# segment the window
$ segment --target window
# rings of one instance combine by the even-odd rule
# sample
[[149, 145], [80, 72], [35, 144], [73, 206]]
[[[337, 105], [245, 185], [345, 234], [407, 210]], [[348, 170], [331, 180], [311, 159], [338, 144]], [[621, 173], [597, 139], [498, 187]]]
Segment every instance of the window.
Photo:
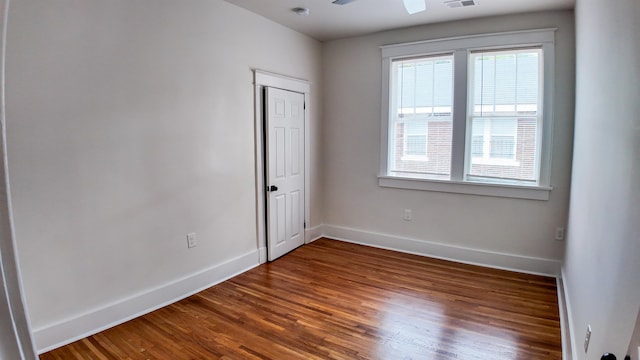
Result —
[[465, 37], [386, 46], [382, 46], [383, 68], [383, 121], [381, 161], [379, 181], [381, 186], [537, 199], [549, 199], [550, 142], [552, 125], [551, 106], [551, 86], [553, 78], [554, 29], [546, 29]]
[[509, 49], [471, 52], [469, 56], [469, 85], [469, 91], [472, 104], [468, 110], [471, 136], [470, 163], [466, 173], [469, 179], [479, 178], [513, 180], [525, 183], [537, 181], [539, 152], [538, 130], [541, 126], [541, 85], [540, 76], [543, 72], [542, 51], [540, 47], [526, 49]]
[[392, 118], [391, 116], [390, 136], [392, 153], [390, 167], [392, 173], [399, 174], [425, 173], [435, 177], [449, 175], [450, 167], [452, 111], [453, 109], [453, 56], [451, 54], [442, 56], [424, 57], [413, 59], [401, 59], [392, 62], [393, 80]]

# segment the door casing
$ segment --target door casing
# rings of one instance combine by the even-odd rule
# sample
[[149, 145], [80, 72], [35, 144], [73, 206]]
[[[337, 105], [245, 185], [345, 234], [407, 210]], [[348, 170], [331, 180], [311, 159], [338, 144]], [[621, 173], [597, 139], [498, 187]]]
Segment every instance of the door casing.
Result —
[[[254, 74], [255, 128], [256, 204], [256, 226], [259, 254], [259, 262], [264, 264], [267, 260], [266, 208], [265, 160], [264, 125], [263, 119], [264, 115], [263, 91], [265, 87], [272, 87], [304, 94], [305, 103], [304, 116], [304, 175], [305, 179], [304, 206], [304, 222], [308, 227], [310, 215], [310, 154], [309, 150], [310, 138], [310, 82], [304, 80], [255, 69]], [[305, 227], [304, 234], [305, 243], [309, 242], [308, 235]]]

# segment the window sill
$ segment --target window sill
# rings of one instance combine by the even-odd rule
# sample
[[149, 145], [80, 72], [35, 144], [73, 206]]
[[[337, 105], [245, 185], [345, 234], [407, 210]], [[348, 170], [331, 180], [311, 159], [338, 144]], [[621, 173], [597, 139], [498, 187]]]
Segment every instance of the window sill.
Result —
[[486, 196], [502, 197], [537, 200], [548, 200], [552, 187], [543, 186], [513, 185], [464, 181], [434, 180], [429, 179], [389, 176], [384, 175], [378, 177], [379, 186], [384, 187], [442, 192], [468, 194]]

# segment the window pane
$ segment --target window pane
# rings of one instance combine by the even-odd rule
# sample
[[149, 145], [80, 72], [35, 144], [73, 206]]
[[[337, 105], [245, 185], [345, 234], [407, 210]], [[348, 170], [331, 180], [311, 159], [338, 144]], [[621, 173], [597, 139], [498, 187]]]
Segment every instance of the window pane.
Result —
[[474, 119], [472, 124], [471, 143], [471, 151], [472, 157], [482, 157], [484, 152], [483, 147], [484, 149], [484, 121], [482, 118]]
[[[437, 107], [447, 108], [449, 115], [451, 112], [453, 93], [453, 57], [449, 59], [434, 60], [434, 67], [433, 82], [434, 94], [433, 104]], [[443, 111], [435, 111], [439, 113]]]
[[418, 173], [430, 175], [430, 177], [448, 179], [450, 174], [453, 91], [453, 55], [445, 55], [392, 61], [392, 93], [389, 98], [393, 99], [390, 111], [390, 139], [389, 170], [397, 175]]
[[516, 120], [512, 118], [498, 118], [494, 119], [489, 119], [491, 135], [494, 136], [515, 136], [516, 128]]
[[415, 66], [407, 64], [401, 67], [399, 73], [399, 86], [400, 90], [398, 94], [400, 102], [402, 106], [401, 108], [406, 108], [411, 109], [415, 107], [415, 81], [416, 75]]
[[405, 137], [406, 142], [405, 147], [405, 155], [423, 156], [427, 155], [427, 135], [428, 131], [427, 126], [427, 121], [423, 120], [414, 120], [410, 121], [406, 121], [405, 124], [406, 131], [407, 133]]
[[516, 54], [503, 54], [495, 56], [495, 99], [496, 111], [515, 111], [516, 95], [517, 95], [516, 86], [516, 76], [513, 76], [517, 69], [516, 62]]
[[535, 115], [538, 110], [539, 78], [541, 62], [541, 49], [528, 49], [524, 50], [512, 50], [481, 52], [471, 54], [471, 62], [473, 66], [473, 107], [474, 115], [489, 116], [501, 114], [510, 114]]
[[408, 135], [407, 140], [405, 152], [406, 155], [411, 155], [422, 156], [426, 155], [426, 146], [427, 142], [426, 140], [426, 136], [422, 136]]
[[519, 53], [518, 55], [517, 86], [517, 103], [519, 107], [518, 111], [537, 111], [538, 95], [539, 91], [538, 90], [539, 86], [538, 82], [539, 76], [539, 54], [536, 52], [529, 52], [525, 53]]
[[515, 155], [515, 149], [514, 151], [515, 141], [515, 136], [499, 136], [491, 135], [490, 152], [490, 157], [492, 158], [513, 159]]
[[471, 151], [472, 157], [481, 157], [483, 156], [484, 136], [480, 135], [473, 135], [472, 138]]
[[530, 181], [535, 180], [536, 157], [537, 117], [519, 117], [517, 118], [473, 118], [471, 129], [471, 154], [469, 175], [480, 177], [499, 178]]

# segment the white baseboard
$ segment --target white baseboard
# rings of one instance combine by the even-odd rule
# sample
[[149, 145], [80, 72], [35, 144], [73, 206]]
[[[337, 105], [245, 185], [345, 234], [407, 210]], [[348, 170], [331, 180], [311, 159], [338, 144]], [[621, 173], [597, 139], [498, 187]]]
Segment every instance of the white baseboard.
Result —
[[307, 239], [306, 243], [308, 244], [322, 237], [323, 237], [323, 225], [317, 225], [317, 226], [305, 229], [306, 234], [305, 239]]
[[161, 286], [132, 296], [91, 311], [53, 324], [49, 324], [33, 330], [33, 335], [39, 355], [40, 354], [94, 334], [150, 312], [185, 298], [246, 271], [258, 265], [259, 254], [257, 249], [240, 256]]
[[[571, 303], [567, 286], [564, 266], [561, 269], [561, 282], [562, 288], [558, 287], [559, 298], [563, 302], [565, 313], [565, 329], [563, 329], [562, 337], [563, 347], [563, 359], [566, 360], [579, 359], [576, 355], [577, 345], [575, 342], [576, 337], [572, 319], [573, 320]], [[561, 310], [561, 316], [562, 314], [562, 308]]]
[[564, 282], [561, 276], [556, 277], [556, 283], [558, 298], [559, 315], [560, 319], [560, 324], [562, 347], [562, 360], [572, 360], [573, 358], [571, 342], [571, 337], [569, 331], [569, 325], [567, 315], [567, 307], [565, 294], [564, 289]]
[[324, 225], [321, 233], [328, 238], [397, 251], [464, 263], [525, 273], [555, 277], [560, 274], [560, 264], [559, 260], [531, 257], [513, 254], [495, 252], [458, 246], [420, 240], [341, 227], [336, 226]]

